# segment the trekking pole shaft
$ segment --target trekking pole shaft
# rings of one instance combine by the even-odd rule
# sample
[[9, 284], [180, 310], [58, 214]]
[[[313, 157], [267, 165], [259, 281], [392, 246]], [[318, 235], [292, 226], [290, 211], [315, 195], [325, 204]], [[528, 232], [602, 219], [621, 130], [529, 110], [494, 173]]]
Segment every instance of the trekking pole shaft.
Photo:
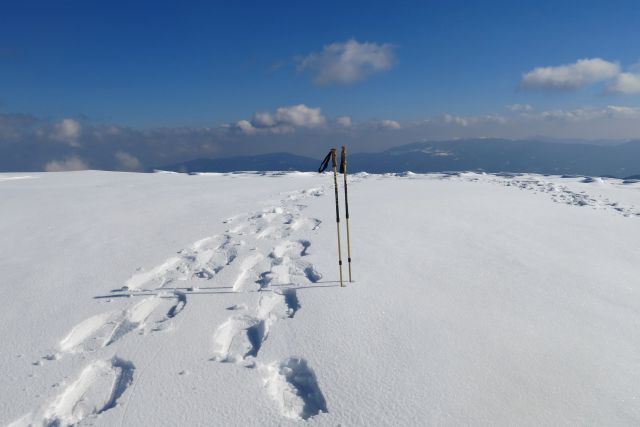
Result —
[[337, 178], [337, 171], [336, 150], [332, 148], [332, 159], [333, 163], [334, 183], [335, 194], [336, 210], [336, 217], [337, 231], [338, 247], [339, 263], [340, 285], [342, 287], [344, 286], [343, 282], [342, 265], [341, 249], [340, 228], [339, 205], [338, 189]]
[[348, 258], [348, 264], [349, 282], [352, 282], [351, 256], [350, 249], [350, 239], [349, 216], [348, 196], [347, 175], [347, 158], [346, 147], [342, 145], [342, 165], [344, 180], [345, 204], [345, 208], [346, 212], [345, 216], [346, 220], [347, 240]]

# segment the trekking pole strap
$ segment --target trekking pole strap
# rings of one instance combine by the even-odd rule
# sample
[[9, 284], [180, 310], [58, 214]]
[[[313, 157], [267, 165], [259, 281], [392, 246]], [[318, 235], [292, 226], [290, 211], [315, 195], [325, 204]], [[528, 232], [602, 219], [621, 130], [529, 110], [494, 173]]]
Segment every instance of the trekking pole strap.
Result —
[[324, 159], [321, 164], [318, 170], [319, 174], [320, 173], [324, 172], [327, 168], [329, 164], [329, 162], [332, 156], [333, 151], [330, 151]]

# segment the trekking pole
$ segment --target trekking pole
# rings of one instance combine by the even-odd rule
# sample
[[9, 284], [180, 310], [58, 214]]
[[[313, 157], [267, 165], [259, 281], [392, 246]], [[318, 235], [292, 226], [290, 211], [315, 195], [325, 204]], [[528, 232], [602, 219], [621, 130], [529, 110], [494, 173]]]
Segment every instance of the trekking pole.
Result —
[[344, 181], [345, 205], [346, 213], [345, 217], [346, 217], [347, 242], [348, 254], [348, 264], [349, 282], [352, 282], [351, 258], [350, 247], [350, 239], [349, 216], [348, 200], [347, 179], [347, 153], [346, 146], [342, 145], [341, 154], [340, 173], [343, 173]]
[[340, 282], [340, 286], [344, 287], [343, 281], [342, 266], [341, 248], [340, 229], [339, 206], [338, 190], [337, 177], [337, 158], [336, 149], [332, 148], [328, 155], [324, 159], [318, 171], [323, 172], [328, 166], [329, 160], [331, 160], [333, 169], [334, 179], [335, 198], [336, 206], [336, 218], [337, 230], [338, 248], [339, 264]]
[[336, 218], [337, 228], [338, 250], [339, 260], [340, 282], [340, 286], [343, 287], [344, 286], [343, 282], [342, 265], [341, 249], [340, 228], [339, 202], [338, 192], [337, 175], [337, 158], [336, 150], [334, 147], [331, 151], [332, 162], [334, 177], [335, 198], [336, 204]]

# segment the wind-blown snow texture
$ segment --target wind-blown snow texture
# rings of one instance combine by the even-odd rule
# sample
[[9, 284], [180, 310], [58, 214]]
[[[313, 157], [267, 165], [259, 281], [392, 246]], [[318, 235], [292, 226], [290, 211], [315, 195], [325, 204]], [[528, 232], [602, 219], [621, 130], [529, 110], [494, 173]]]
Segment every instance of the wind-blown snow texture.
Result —
[[352, 175], [350, 179], [354, 284], [338, 287], [332, 176], [312, 173], [152, 174], [76, 172], [25, 175], [0, 173], [0, 275], [2, 279], [0, 425], [286, 425], [304, 422], [314, 425], [636, 425], [640, 424], [640, 184], [612, 179], [568, 178], [533, 175], [439, 174]]

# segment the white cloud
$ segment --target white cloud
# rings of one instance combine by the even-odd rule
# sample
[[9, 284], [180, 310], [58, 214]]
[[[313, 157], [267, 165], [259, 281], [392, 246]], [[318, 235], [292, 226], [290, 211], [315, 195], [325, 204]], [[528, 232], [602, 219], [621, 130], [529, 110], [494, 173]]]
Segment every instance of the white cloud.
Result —
[[119, 166], [123, 169], [128, 170], [138, 170], [141, 168], [141, 164], [138, 158], [126, 152], [122, 151], [118, 151], [114, 154]]
[[640, 107], [630, 107], [624, 106], [608, 105], [605, 110], [609, 116], [617, 117], [622, 118], [640, 118]]
[[471, 123], [475, 121], [473, 118], [463, 117], [449, 114], [445, 114], [442, 116], [442, 120], [447, 124], [452, 124], [461, 126], [465, 127], [469, 125]]
[[245, 120], [241, 120], [229, 128], [240, 130], [243, 134], [252, 135], [261, 132], [280, 134], [293, 132], [297, 128], [314, 128], [322, 126], [326, 123], [326, 119], [322, 114], [320, 108], [312, 108], [302, 104], [297, 105], [277, 108], [275, 113], [265, 112], [261, 112], [255, 113], [251, 121]]
[[380, 124], [382, 128], [395, 130], [401, 128], [401, 124], [398, 121], [386, 119], [380, 122]]
[[325, 123], [325, 119], [321, 112], [320, 108], [310, 108], [303, 104], [299, 104], [291, 107], [281, 107], [277, 109], [275, 116], [275, 122], [277, 123], [290, 125], [298, 127], [314, 127], [322, 125]]
[[240, 130], [243, 133], [250, 135], [255, 134], [257, 130], [249, 121], [245, 120], [241, 120], [236, 123], [236, 128]]
[[415, 140], [428, 139], [446, 139], [487, 137], [523, 139], [544, 137], [593, 140], [640, 139], [640, 107], [632, 106], [609, 105], [598, 107], [586, 107], [571, 109], [554, 109], [542, 111], [531, 111], [514, 114], [491, 114], [472, 116], [466, 116], [447, 114], [427, 118], [419, 122], [404, 124], [403, 130], [398, 133], [399, 138], [411, 135]]
[[615, 80], [608, 85], [608, 90], [612, 92], [624, 94], [636, 94], [640, 93], [640, 74], [630, 73], [620, 73], [615, 79]]
[[524, 74], [521, 83], [522, 87], [528, 89], [559, 89], [563, 90], [578, 89], [599, 81], [606, 80], [615, 77], [620, 72], [620, 68], [619, 64], [598, 58], [582, 59], [574, 63], [552, 67], [538, 67]]
[[255, 113], [252, 121], [256, 124], [257, 127], [268, 127], [273, 126], [277, 123], [276, 122], [273, 116], [273, 115], [267, 112], [257, 112], [259, 113]]
[[508, 119], [502, 115], [494, 114], [489, 114], [478, 116], [463, 116], [448, 114], [449, 113], [434, 118], [430, 118], [425, 121], [428, 123], [439, 124], [443, 124], [455, 127], [465, 127], [482, 124], [503, 124], [507, 123]]
[[604, 117], [603, 111], [589, 108], [578, 108], [573, 110], [556, 110], [542, 111], [538, 116], [534, 116], [531, 118], [539, 118], [547, 120], [552, 120], [572, 122], [587, 121]]
[[81, 134], [82, 128], [79, 122], [70, 118], [68, 118], [54, 124], [50, 137], [55, 140], [59, 141], [64, 142], [72, 146], [79, 146], [77, 140]]
[[640, 108], [634, 107], [611, 105], [601, 108], [579, 108], [571, 110], [553, 110], [540, 112], [538, 115], [531, 115], [530, 118], [539, 118], [547, 120], [552, 120], [570, 122], [592, 122], [604, 119], [640, 119]]
[[341, 117], [337, 117], [336, 120], [337, 124], [341, 126], [346, 128], [350, 128], [353, 124], [352, 118], [349, 116], [339, 116]]
[[395, 63], [394, 46], [390, 44], [364, 43], [352, 39], [345, 42], [326, 45], [321, 52], [311, 54], [299, 60], [298, 71], [311, 73], [315, 83], [320, 85], [341, 84], [350, 84], [364, 79], [372, 74], [390, 69]]
[[586, 108], [580, 108], [572, 110], [556, 110], [544, 111], [540, 113], [539, 117], [546, 120], [552, 120], [572, 122], [588, 121], [604, 117], [602, 111]]
[[534, 108], [531, 105], [527, 104], [510, 104], [512, 105], [507, 105], [507, 109], [514, 112], [528, 112], [533, 111]]
[[84, 170], [88, 169], [88, 164], [78, 157], [74, 155], [73, 157], [69, 157], [63, 160], [53, 160], [45, 164], [44, 170], [48, 172], [56, 172], [71, 171]]

